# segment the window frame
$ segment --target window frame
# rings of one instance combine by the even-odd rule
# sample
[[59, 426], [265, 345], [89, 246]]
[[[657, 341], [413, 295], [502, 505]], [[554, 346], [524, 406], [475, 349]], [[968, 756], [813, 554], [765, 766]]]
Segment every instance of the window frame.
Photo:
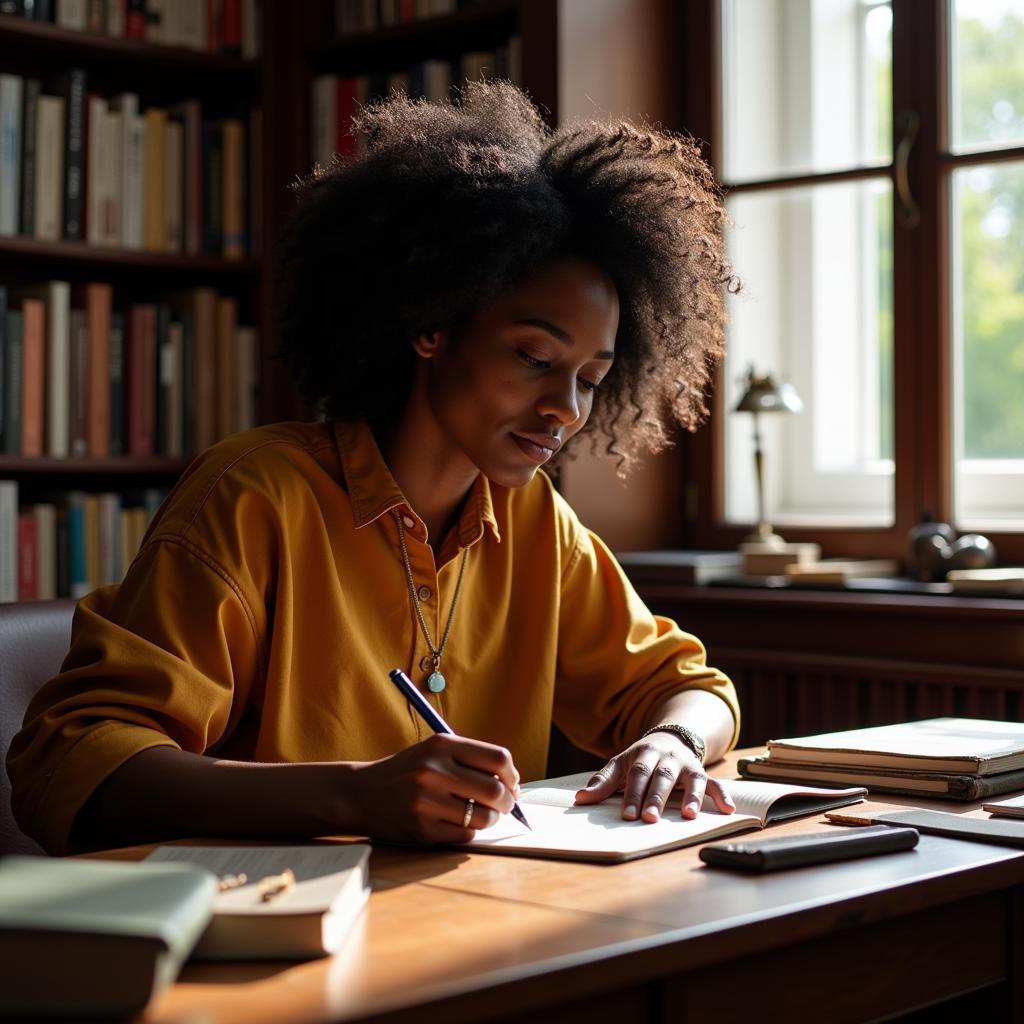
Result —
[[[951, 189], [953, 171], [959, 167], [1024, 159], [1024, 147], [952, 154], [948, 135], [948, 3], [931, 0], [901, 0], [893, 5], [893, 162], [880, 168], [892, 181], [897, 203], [895, 156], [904, 127], [903, 112], [915, 111], [919, 124], [907, 167], [907, 180], [921, 216], [914, 227], [902, 223], [897, 209], [894, 222], [893, 452], [895, 465], [892, 524], [886, 526], [786, 525], [786, 540], [820, 542], [825, 556], [905, 558], [908, 532], [925, 514], [963, 529], [954, 519], [952, 450]], [[720, 366], [709, 401], [710, 418], [697, 433], [684, 438], [681, 449], [687, 499], [685, 541], [689, 547], [725, 549], [737, 546], [750, 531], [750, 524], [726, 523], [723, 464], [725, 440], [724, 380]], [[683, 14], [682, 122], [702, 146], [718, 177], [722, 167], [720, 66], [721, 20], [719, 0], [687, 0]], [[1024, 563], [1024, 532], [994, 525], [985, 531], [995, 545], [1001, 563]], [[879, 176], [878, 165], [852, 171], [794, 176], [754, 186], [811, 184]], [[752, 186], [743, 184], [729, 190], [734, 194]]]

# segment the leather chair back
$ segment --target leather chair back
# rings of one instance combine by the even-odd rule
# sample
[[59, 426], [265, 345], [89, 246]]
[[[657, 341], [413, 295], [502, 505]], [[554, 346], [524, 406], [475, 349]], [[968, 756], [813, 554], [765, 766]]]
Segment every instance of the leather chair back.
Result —
[[0, 854], [43, 854], [43, 850], [17, 828], [11, 809], [11, 788], [4, 764], [11, 741], [21, 727], [27, 706], [41, 685], [57, 674], [69, 649], [72, 619], [76, 601], [63, 600], [0, 604]]

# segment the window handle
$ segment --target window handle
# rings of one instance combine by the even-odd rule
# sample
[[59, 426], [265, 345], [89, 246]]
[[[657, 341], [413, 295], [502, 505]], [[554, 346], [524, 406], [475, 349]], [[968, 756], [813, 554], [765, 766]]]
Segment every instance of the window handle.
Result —
[[908, 167], [911, 152], [920, 127], [920, 118], [915, 110], [905, 110], [900, 112], [897, 118], [897, 127], [900, 135], [895, 154], [895, 181], [898, 199], [897, 216], [900, 225], [908, 229], [916, 228], [920, 221], [920, 209], [913, 197], [909, 182]]

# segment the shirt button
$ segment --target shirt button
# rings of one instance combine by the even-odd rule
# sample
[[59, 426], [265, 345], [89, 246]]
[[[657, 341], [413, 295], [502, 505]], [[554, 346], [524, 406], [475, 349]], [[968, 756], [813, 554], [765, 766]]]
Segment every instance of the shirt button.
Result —
[[425, 586], [421, 586], [418, 590], [418, 596], [421, 601], [427, 601], [431, 596], [431, 591], [429, 587]]
[[414, 520], [408, 516], [403, 516], [403, 523], [405, 528], [410, 530], [414, 528], [415, 524]]
[[429, 656], [424, 656], [419, 663], [420, 671], [426, 672], [432, 670], [434, 666], [433, 658]]

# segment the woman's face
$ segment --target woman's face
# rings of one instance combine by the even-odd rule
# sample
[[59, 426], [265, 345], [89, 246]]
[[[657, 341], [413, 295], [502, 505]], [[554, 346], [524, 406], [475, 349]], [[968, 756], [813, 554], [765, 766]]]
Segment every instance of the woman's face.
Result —
[[526, 484], [555, 451], [585, 425], [594, 404], [596, 390], [611, 368], [619, 317], [618, 295], [612, 282], [598, 267], [578, 259], [561, 259], [546, 266], [520, 286], [481, 308], [456, 340], [441, 331], [416, 342], [417, 353], [426, 358], [427, 398], [432, 414], [443, 431], [482, 473], [496, 483], [512, 487]]

